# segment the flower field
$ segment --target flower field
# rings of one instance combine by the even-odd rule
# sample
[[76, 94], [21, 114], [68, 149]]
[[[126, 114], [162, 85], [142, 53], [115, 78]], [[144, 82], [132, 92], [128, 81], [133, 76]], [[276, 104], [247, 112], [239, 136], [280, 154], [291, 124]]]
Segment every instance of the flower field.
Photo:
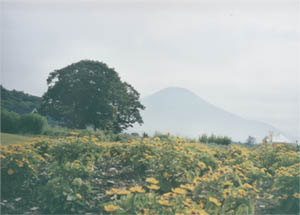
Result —
[[221, 146], [190, 141], [176, 137], [135, 139], [124, 143], [118, 142], [106, 142], [96, 136], [83, 136], [73, 131], [69, 136], [58, 138], [36, 138], [31, 142], [1, 146], [1, 213], [19, 214], [184, 214], [235, 214], [299, 214], [299, 204], [300, 158], [297, 146], [285, 144], [269, 145], [263, 144], [250, 148], [237, 145]]

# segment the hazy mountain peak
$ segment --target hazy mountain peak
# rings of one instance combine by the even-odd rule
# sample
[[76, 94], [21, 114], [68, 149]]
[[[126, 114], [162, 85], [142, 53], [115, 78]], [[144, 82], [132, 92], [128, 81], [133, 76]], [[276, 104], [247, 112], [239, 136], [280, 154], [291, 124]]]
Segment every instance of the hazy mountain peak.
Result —
[[167, 87], [169, 88], [165, 88], [151, 95], [152, 96], [188, 96], [199, 97], [191, 91], [187, 89], [179, 87]]
[[137, 126], [133, 129], [136, 131], [144, 131], [152, 135], [155, 131], [164, 132], [162, 133], [170, 132], [175, 135], [194, 137], [196, 137], [204, 133], [209, 134], [223, 135], [231, 137], [235, 140], [244, 141], [249, 135], [256, 137], [258, 140], [263, 138], [268, 135], [270, 130], [275, 130], [272, 126], [255, 121], [246, 120], [236, 115], [223, 110], [207, 102], [188, 89], [177, 87], [168, 87], [142, 99], [142, 104], [144, 104], [146, 108], [142, 113], [144, 123], [141, 127]]
[[187, 89], [179, 87], [169, 87], [161, 90], [151, 95], [144, 98], [143, 101], [145, 105], [156, 104], [160, 104], [160, 106], [164, 104], [168, 106], [170, 105], [179, 107], [189, 105], [193, 105], [196, 103], [205, 103], [209, 104], [194, 93], [191, 91]]

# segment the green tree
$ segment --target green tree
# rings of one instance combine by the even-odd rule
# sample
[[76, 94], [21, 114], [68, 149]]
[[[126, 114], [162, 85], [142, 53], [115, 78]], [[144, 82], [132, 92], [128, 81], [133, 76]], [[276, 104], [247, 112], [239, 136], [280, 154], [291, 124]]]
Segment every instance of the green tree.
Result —
[[216, 143], [217, 138], [214, 134], [210, 134], [212, 135], [208, 137], [208, 143]]
[[20, 91], [12, 90], [5, 89], [2, 85], [0, 85], [1, 97], [1, 109], [6, 109], [6, 110], [15, 112], [19, 114], [30, 113], [35, 109], [37, 109], [40, 105], [42, 99], [39, 97], [30, 95]]
[[73, 128], [83, 129], [87, 126], [92, 126], [99, 129], [112, 131], [118, 133], [136, 123], [142, 124], [143, 122], [139, 111], [145, 108], [139, 101], [139, 94], [130, 84], [121, 81], [119, 75], [114, 69], [110, 68], [105, 64], [97, 61], [83, 60], [82, 61], [72, 64], [62, 69], [51, 72], [47, 80], [48, 88], [47, 92], [43, 95], [41, 107], [39, 110], [42, 114], [47, 115], [56, 120], [61, 121], [66, 127]]
[[247, 140], [246, 141], [246, 145], [254, 145], [256, 142], [256, 138], [251, 136], [248, 136]]
[[199, 142], [204, 143], [208, 143], [208, 136], [205, 134], [204, 134], [199, 138]]

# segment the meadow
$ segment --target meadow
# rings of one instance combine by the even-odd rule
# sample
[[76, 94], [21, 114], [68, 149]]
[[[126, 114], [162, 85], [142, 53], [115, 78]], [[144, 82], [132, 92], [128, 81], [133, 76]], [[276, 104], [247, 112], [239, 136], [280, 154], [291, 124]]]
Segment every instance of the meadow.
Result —
[[242, 214], [299, 214], [299, 197], [300, 161], [299, 150], [296, 146], [285, 144], [262, 144], [251, 147], [236, 145], [223, 146], [212, 144], [203, 144], [198, 142], [167, 135], [151, 138], [138, 138], [120, 142], [116, 141], [111, 142], [100, 136], [94, 135], [84, 135], [79, 132], [71, 132], [65, 136], [57, 138], [49, 137], [36, 137], [27, 142], [6, 144], [4, 139], [1, 144], [1, 212], [11, 214], [177, 214], [197, 214], [201, 215], [212, 214]]
[[1, 144], [14, 144], [19, 143], [28, 142], [32, 140], [32, 137], [21, 135], [12, 134], [4, 133], [0, 133], [1, 140]]

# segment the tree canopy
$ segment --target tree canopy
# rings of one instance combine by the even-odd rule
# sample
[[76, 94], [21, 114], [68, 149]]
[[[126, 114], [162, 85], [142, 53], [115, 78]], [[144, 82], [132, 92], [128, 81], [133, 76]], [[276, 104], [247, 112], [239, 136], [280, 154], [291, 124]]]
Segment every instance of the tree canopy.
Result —
[[55, 71], [50, 74], [47, 80], [48, 88], [47, 92], [43, 95], [41, 107], [39, 110], [42, 114], [47, 115], [56, 120], [60, 121], [66, 126], [70, 128], [77, 128], [82, 129], [91, 126], [104, 130], [109, 130], [118, 133], [136, 123], [142, 124], [143, 122], [139, 111], [145, 108], [139, 101], [139, 94], [129, 83], [122, 82], [118, 74], [113, 68], [109, 68], [106, 64], [97, 61], [83, 60], [82, 61], [72, 64], [64, 68]]

